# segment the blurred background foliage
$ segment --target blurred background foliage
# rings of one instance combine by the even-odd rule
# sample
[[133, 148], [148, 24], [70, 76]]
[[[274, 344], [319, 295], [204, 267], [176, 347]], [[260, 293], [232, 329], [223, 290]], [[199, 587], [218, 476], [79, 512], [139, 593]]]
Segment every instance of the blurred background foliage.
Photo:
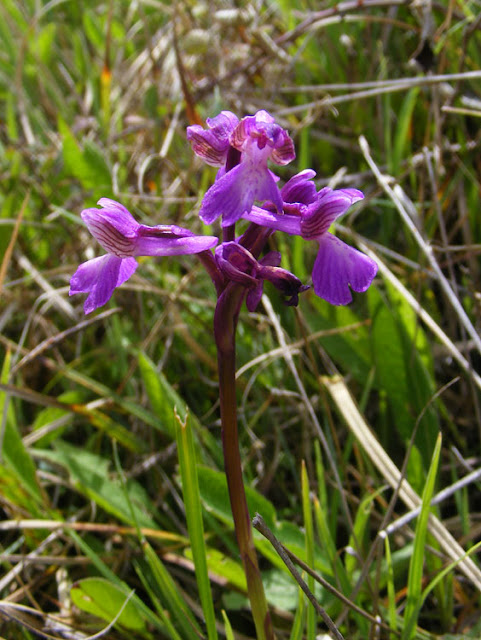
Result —
[[[479, 140], [481, 39], [479, 1], [350, 0], [341, 3], [305, 1], [103, 2], [3, 0], [0, 9], [0, 320], [2, 455], [0, 470], [2, 572], [0, 633], [7, 638], [31, 638], [34, 632], [82, 639], [113, 620], [129, 592], [136, 590], [104, 638], [190, 638], [205, 633], [190, 549], [176, 445], [177, 419], [188, 411], [197, 462], [213, 602], [220, 632], [253, 638], [222, 474], [215, 350], [211, 326], [216, 292], [194, 257], [143, 259], [134, 277], [116, 292], [106, 311], [84, 319], [82, 296], [68, 297], [68, 281], [79, 263], [102, 253], [82, 224], [79, 213], [102, 197], [117, 198], [144, 224], [179, 224], [206, 234], [197, 216], [200, 200], [216, 174], [192, 155], [184, 128], [228, 108], [240, 117], [264, 108], [289, 130], [297, 147], [297, 161], [278, 170], [283, 180], [309, 166], [317, 172], [316, 184], [361, 188], [366, 199], [348, 214], [336, 231], [344, 239], [373, 252], [385, 267], [367, 294], [356, 294], [350, 307], [334, 308], [307, 291], [296, 310], [284, 307], [275, 290], [265, 288], [273, 307], [242, 314], [238, 337], [239, 402], [245, 475], [253, 511], [259, 511], [285, 544], [372, 616], [379, 615], [392, 630], [380, 637], [479, 637], [479, 587], [455, 567], [440, 575], [449, 560], [428, 531], [429, 554], [416, 547], [416, 520], [391, 535], [387, 547], [374, 547], [377, 531], [407, 510], [393, 495], [388, 481], [339, 411], [322, 379], [340, 374], [382, 447], [421, 496], [438, 465], [436, 492], [479, 468], [481, 425], [479, 399], [480, 249], [481, 245]], [[313, 638], [307, 603], [269, 544], [259, 538], [268, 594], [280, 638]], [[478, 476], [434, 509], [447, 531], [468, 550], [480, 537]], [[375, 623], [353, 612], [323, 589], [315, 593], [348, 639], [374, 637]], [[297, 238], [278, 238], [285, 266], [308, 283], [316, 249]], [[359, 136], [366, 138], [372, 159], [400, 199], [412, 223], [410, 228], [369, 164]], [[423, 565], [422, 588], [433, 586], [420, 611], [410, 609], [417, 588], [409, 568]], [[303, 460], [316, 527], [310, 533], [302, 506]], [[305, 403], [306, 397], [317, 416], [336, 467], [334, 472]], [[305, 396], [288, 364], [273, 316], [292, 354]], [[440, 430], [443, 447], [432, 457]], [[447, 295], [434, 261], [453, 295]]]

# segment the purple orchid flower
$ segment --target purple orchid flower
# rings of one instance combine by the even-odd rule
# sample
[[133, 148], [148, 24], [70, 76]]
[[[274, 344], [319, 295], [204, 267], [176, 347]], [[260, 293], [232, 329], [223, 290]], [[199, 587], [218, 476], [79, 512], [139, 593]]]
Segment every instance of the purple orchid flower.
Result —
[[309, 288], [305, 285], [294, 275], [288, 271], [279, 267], [281, 260], [281, 254], [275, 251], [271, 251], [258, 261], [248, 250], [237, 242], [233, 241], [223, 243], [216, 248], [215, 259], [219, 268], [229, 280], [241, 284], [249, 290], [246, 297], [246, 305], [249, 311], [254, 311], [262, 298], [264, 280], [268, 280], [285, 295], [290, 297], [287, 301], [288, 306], [297, 306], [299, 293]]
[[276, 184], [278, 178], [266, 167], [269, 159], [279, 165], [289, 164], [295, 157], [293, 141], [285, 130], [279, 126], [268, 112], [261, 110], [252, 116], [248, 116], [239, 121], [234, 114], [224, 111], [215, 118], [208, 121], [209, 130], [204, 131], [197, 124], [187, 128], [187, 136], [192, 145], [193, 151], [209, 164], [221, 167], [215, 182], [205, 194], [199, 214], [201, 218], [206, 224], [210, 224], [222, 215], [222, 227], [232, 225], [251, 209], [255, 200], [268, 200], [274, 204], [278, 212], [282, 212], [283, 202], [280, 192]]
[[344, 243], [328, 231], [332, 223], [340, 216], [344, 214], [351, 205], [364, 197], [362, 193], [355, 189], [333, 190], [327, 187], [317, 192], [312, 179], [316, 174], [313, 170], [305, 170], [290, 179], [282, 189], [281, 193], [284, 203], [282, 215], [276, 214], [277, 207], [267, 203], [262, 208], [254, 206], [250, 212], [244, 213], [243, 217], [262, 226], [300, 236], [307, 240], [316, 240], [320, 247], [313, 267], [312, 278], [314, 291], [318, 296], [335, 305], [346, 305], [352, 301], [351, 289], [358, 292], [366, 292], [377, 272], [377, 264], [364, 254]]
[[81, 215], [90, 232], [108, 253], [81, 264], [71, 278], [69, 295], [85, 292], [89, 293], [84, 305], [84, 310], [86, 314], [105, 304], [111, 297], [115, 288], [119, 286], [132, 276], [138, 265], [135, 256], [166, 256], [198, 253], [214, 247], [218, 241], [217, 237], [207, 236], [197, 236], [190, 231], [174, 225], [161, 225], [153, 227], [139, 224], [125, 207], [116, 201], [103, 197], [97, 202], [103, 209], [91, 208], [82, 211]]

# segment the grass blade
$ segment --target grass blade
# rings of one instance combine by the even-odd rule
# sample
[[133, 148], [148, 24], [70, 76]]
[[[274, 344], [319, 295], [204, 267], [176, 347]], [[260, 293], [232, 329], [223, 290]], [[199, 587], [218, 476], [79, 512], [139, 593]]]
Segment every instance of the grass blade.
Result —
[[388, 606], [388, 611], [389, 623], [392, 629], [396, 630], [397, 626], [396, 601], [392, 558], [388, 535], [385, 538], [385, 554], [387, 569], [387, 584]]
[[151, 571], [151, 575], [157, 588], [176, 622], [183, 638], [194, 640], [198, 640], [201, 635], [201, 630], [190, 612], [190, 609], [182, 597], [177, 586], [155, 551], [147, 541], [144, 541], [143, 547], [145, 559]]
[[208, 573], [203, 521], [197, 470], [197, 463], [193, 435], [188, 415], [183, 422], [177, 414], [176, 432], [178, 455], [187, 524], [200, 599], [205, 618], [206, 627], [209, 640], [217, 640], [216, 621]]
[[[314, 569], [314, 535], [313, 520], [309, 492], [309, 481], [306, 468], [305, 461], [302, 461], [301, 474], [303, 517], [306, 536], [306, 548], [307, 564]], [[315, 640], [316, 634], [316, 615], [313, 607], [308, 607], [307, 612], [307, 636], [308, 640]], [[310, 591], [314, 594], [314, 578], [308, 575], [307, 582]]]
[[423, 571], [425, 548], [427, 534], [431, 500], [434, 493], [436, 477], [441, 450], [442, 437], [439, 433], [435, 446], [422, 497], [422, 505], [415, 532], [414, 547], [409, 569], [407, 589], [407, 602], [404, 617], [404, 626], [402, 634], [402, 640], [411, 640], [414, 636], [420, 609]]

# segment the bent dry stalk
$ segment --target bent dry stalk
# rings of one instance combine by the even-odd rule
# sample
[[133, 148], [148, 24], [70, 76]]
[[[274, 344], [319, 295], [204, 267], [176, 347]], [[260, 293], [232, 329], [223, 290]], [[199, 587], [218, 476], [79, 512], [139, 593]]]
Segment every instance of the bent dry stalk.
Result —
[[[265, 110], [239, 120], [232, 112], [224, 111], [207, 121], [207, 130], [196, 124], [187, 128], [187, 136], [194, 152], [207, 163], [219, 169], [214, 183], [205, 194], [199, 212], [201, 220], [208, 225], [221, 219], [222, 237], [196, 235], [189, 230], [173, 225], [146, 226], [138, 223], [123, 205], [106, 197], [98, 201], [102, 209], [88, 208], [81, 215], [89, 231], [108, 253], [81, 264], [71, 279], [70, 295], [82, 292], [89, 294], [83, 307], [86, 314], [107, 303], [115, 289], [132, 276], [137, 267], [136, 257], [197, 254], [215, 286], [218, 299], [214, 316], [214, 333], [217, 349], [224, 463], [236, 536], [246, 577], [253, 618], [259, 640], [271, 640], [275, 637], [261, 578], [244, 488], [238, 432], [235, 376], [236, 330], [240, 311], [244, 298], [249, 312], [256, 309], [262, 297], [264, 282], [269, 280], [285, 297], [286, 305], [298, 305], [299, 294], [310, 288], [281, 266], [281, 254], [276, 251], [263, 252], [269, 238], [277, 231], [316, 241], [319, 247], [312, 274], [313, 292], [331, 304], [346, 305], [352, 300], [351, 290], [365, 292], [377, 273], [377, 265], [371, 258], [344, 243], [329, 232], [332, 223], [363, 196], [357, 189], [317, 189], [314, 182], [315, 172], [309, 169], [294, 175], [280, 190], [277, 185], [279, 179], [268, 167], [268, 161], [284, 166], [295, 159], [294, 143], [286, 131]], [[236, 224], [243, 219], [251, 223], [242, 235], [236, 237]]]

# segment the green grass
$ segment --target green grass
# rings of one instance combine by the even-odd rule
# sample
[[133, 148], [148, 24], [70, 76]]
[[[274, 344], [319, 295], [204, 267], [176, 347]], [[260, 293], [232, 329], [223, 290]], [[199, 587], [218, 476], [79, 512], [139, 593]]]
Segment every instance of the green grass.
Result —
[[[333, 2], [242, 2], [242, 14], [233, 2], [44, 2], [3, 0], [0, 9], [0, 409], [2, 453], [0, 463], [0, 637], [11, 639], [86, 637], [105, 630], [104, 638], [254, 638], [223, 474], [212, 318], [216, 293], [195, 257], [141, 260], [135, 276], [116, 292], [106, 309], [84, 318], [82, 296], [68, 297], [68, 282], [79, 263], [101, 253], [78, 215], [102, 197], [118, 198], [144, 224], [178, 224], [206, 234], [196, 212], [216, 173], [195, 160], [184, 135], [190, 117], [206, 118], [225, 108], [242, 115], [266, 108], [289, 130], [297, 146], [297, 161], [279, 170], [283, 180], [306, 166], [317, 170], [317, 184], [361, 188], [366, 198], [337, 225], [337, 235], [377, 257], [381, 269], [371, 289], [345, 308], [331, 307], [308, 290], [296, 310], [285, 307], [274, 289], [265, 286], [270, 302], [251, 314], [243, 309], [238, 334], [238, 398], [241, 446], [250, 510], [259, 512], [280, 542], [369, 616], [365, 618], [307, 576], [307, 584], [344, 638], [465, 639], [480, 636], [479, 481], [473, 481], [431, 508], [431, 498], [480, 466], [481, 310], [479, 143], [481, 73], [481, 39], [477, 3], [441, 0], [423, 17], [406, 4], [345, 3], [342, 17]], [[311, 639], [327, 630], [268, 541], [256, 532], [255, 540], [278, 638]], [[317, 247], [282, 237], [283, 265], [308, 282]], [[413, 59], [421, 50], [424, 32], [434, 56], [429, 75]], [[396, 519], [419, 506], [419, 516], [395, 530]], [[174, 24], [180, 60], [173, 53]], [[375, 630], [375, 616], [385, 625]]]

